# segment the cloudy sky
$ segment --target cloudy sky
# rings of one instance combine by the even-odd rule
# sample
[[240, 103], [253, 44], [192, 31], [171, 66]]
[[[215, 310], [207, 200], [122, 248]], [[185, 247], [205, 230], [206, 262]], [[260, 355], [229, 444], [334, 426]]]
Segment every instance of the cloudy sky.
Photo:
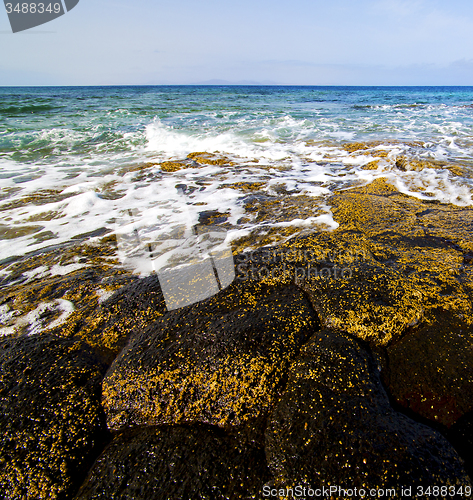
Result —
[[81, 0], [73, 10], [52, 22], [22, 33], [12, 34], [5, 8], [0, 4], [0, 85], [99, 85], [122, 84], [188, 84], [219, 80], [232, 82], [249, 81], [296, 85], [473, 85], [473, 0], [299, 0], [150, 0]]

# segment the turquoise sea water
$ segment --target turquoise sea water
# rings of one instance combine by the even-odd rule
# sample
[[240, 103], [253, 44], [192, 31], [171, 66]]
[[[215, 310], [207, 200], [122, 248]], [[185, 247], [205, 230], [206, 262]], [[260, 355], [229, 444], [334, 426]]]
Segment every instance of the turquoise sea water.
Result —
[[[104, 228], [115, 230], [118, 219], [131, 211], [147, 223], [167, 226], [185, 221], [193, 225], [205, 211], [225, 213], [229, 240], [273, 227], [336, 228], [327, 199], [333, 191], [368, 182], [377, 177], [385, 177], [401, 191], [420, 198], [461, 205], [472, 205], [473, 171], [473, 87], [264, 87], [161, 86], [157, 87], [90, 87], [0, 88], [0, 260], [68, 240], [76, 235]], [[168, 160], [183, 160], [193, 152], [214, 153], [213, 159], [226, 159], [219, 164], [188, 162], [187, 168], [172, 172], [164, 171], [159, 164]], [[292, 209], [274, 216], [260, 217], [253, 201], [255, 197], [260, 200], [284, 200]], [[313, 198], [313, 213], [294, 214], [294, 204], [300, 197]], [[350, 146], [353, 142], [363, 142], [361, 150]], [[429, 168], [419, 168], [421, 161], [429, 161]], [[241, 187], [245, 183], [254, 184], [251, 189]]]

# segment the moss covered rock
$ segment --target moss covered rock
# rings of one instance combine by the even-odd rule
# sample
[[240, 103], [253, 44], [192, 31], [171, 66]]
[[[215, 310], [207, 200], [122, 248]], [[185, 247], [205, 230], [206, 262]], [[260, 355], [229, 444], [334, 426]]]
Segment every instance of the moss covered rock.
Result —
[[240, 435], [227, 435], [216, 427], [197, 425], [193, 426], [156, 427], [140, 428], [117, 435], [95, 463], [76, 500], [108, 499], [117, 498], [124, 500], [151, 499], [198, 499], [213, 500], [258, 498], [264, 484], [270, 477], [267, 467], [263, 448], [257, 443], [251, 443]]
[[342, 330], [377, 345], [386, 345], [398, 340], [414, 325], [434, 321], [438, 310], [443, 310], [470, 325], [473, 320], [473, 273], [472, 269], [473, 209], [425, 202], [401, 194], [382, 177], [368, 185], [337, 193], [330, 198], [334, 218], [341, 225], [334, 232], [295, 238], [285, 245], [303, 254], [321, 255], [312, 262], [307, 262], [313, 269], [311, 273], [303, 273], [299, 284], [308, 292], [324, 323], [328, 327]]
[[303, 287], [308, 293], [321, 318], [324, 327], [345, 331], [354, 336], [378, 345], [384, 345], [401, 336], [407, 327], [417, 324], [423, 315], [422, 295], [402, 274], [388, 267], [365, 264], [350, 267], [344, 274], [327, 276], [323, 274], [305, 282]]
[[275, 477], [273, 485], [277, 487], [336, 485], [348, 488], [397, 488], [401, 485], [471, 485], [462, 462], [451, 446], [440, 434], [425, 426], [417, 423], [392, 409], [381, 383], [377, 365], [368, 351], [358, 342], [344, 335], [325, 330], [318, 333], [306, 344], [292, 367], [286, 390], [271, 415], [266, 434], [266, 449], [269, 465]]
[[13, 499], [66, 499], [80, 485], [88, 469], [108, 437], [103, 411], [100, 404], [101, 384], [105, 369], [90, 348], [82, 342], [48, 336], [0, 338], [0, 498]]
[[473, 410], [473, 328], [462, 320], [450, 313], [438, 312], [436, 319], [417, 328], [399, 342], [387, 348], [387, 362], [383, 372], [383, 378], [390, 393], [397, 403], [423, 417], [449, 427], [461, 416]]
[[72, 332], [89, 343], [96, 351], [100, 353], [107, 362], [111, 362], [124, 346], [133, 332], [137, 332], [151, 324], [166, 312], [165, 302], [157, 276], [153, 275], [144, 278], [134, 279], [125, 285], [87, 314], [77, 314], [76, 323], [72, 327]]
[[304, 342], [318, 326], [317, 317], [303, 293], [295, 286], [271, 287], [260, 283], [247, 284], [236, 283], [209, 300], [167, 314], [132, 339], [111, 366], [103, 383], [103, 399], [109, 427], [116, 430], [130, 425], [175, 424], [186, 422], [202, 422], [225, 427], [238, 425], [267, 411], [276, 398], [289, 363], [295, 356]]

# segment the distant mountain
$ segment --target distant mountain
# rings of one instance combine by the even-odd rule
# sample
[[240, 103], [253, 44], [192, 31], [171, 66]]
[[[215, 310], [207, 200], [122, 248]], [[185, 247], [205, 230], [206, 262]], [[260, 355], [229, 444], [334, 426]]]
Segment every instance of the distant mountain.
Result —
[[262, 82], [250, 80], [230, 81], [218, 79], [212, 79], [210, 80], [193, 83], [190, 85], [278, 85], [278, 83], [270, 80], [265, 80], [261, 81]]

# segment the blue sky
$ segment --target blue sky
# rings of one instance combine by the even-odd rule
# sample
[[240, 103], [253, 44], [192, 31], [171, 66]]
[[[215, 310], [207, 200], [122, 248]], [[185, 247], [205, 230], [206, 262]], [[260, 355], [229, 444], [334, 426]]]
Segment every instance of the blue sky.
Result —
[[224, 0], [81, 0], [73, 10], [52, 22], [22, 33], [12, 34], [5, 9], [0, 4], [0, 85], [98, 85], [121, 84], [190, 84], [212, 80], [269, 82], [298, 85], [473, 85], [473, 2], [469, 0], [323, 0], [235, 0], [231, 2]]

